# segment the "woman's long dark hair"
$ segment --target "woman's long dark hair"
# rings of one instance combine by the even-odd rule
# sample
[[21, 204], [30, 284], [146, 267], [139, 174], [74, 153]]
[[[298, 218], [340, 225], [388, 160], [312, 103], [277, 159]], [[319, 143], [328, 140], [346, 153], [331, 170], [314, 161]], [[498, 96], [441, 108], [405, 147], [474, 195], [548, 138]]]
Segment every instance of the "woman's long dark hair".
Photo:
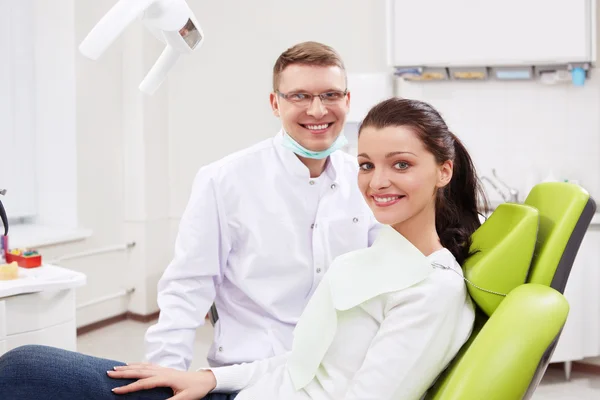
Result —
[[380, 129], [391, 126], [403, 126], [412, 128], [429, 152], [433, 154], [436, 160], [440, 164], [448, 160], [453, 160], [453, 175], [451, 181], [444, 187], [438, 190], [436, 198], [436, 229], [442, 245], [450, 251], [461, 265], [470, 254], [471, 236], [480, 225], [478, 206], [484, 210], [488, 208], [486, 198], [478, 179], [471, 157], [462, 143], [448, 128], [440, 114], [430, 105], [422, 101], [399, 98], [395, 97], [384, 101], [372, 108], [362, 122], [358, 134], [366, 127], [371, 127]]

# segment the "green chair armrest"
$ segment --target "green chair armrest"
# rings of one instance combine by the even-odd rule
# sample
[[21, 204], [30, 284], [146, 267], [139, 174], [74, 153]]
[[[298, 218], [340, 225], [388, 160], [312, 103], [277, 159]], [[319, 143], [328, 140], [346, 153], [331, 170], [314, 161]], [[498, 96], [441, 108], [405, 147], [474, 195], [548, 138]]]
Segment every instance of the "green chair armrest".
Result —
[[439, 378], [425, 398], [429, 400], [521, 400], [526, 392], [539, 364], [543, 359], [548, 348], [560, 334], [568, 314], [569, 306], [564, 296], [550, 287], [538, 284], [523, 284], [509, 293], [483, 327], [476, 326], [473, 334], [450, 366]]

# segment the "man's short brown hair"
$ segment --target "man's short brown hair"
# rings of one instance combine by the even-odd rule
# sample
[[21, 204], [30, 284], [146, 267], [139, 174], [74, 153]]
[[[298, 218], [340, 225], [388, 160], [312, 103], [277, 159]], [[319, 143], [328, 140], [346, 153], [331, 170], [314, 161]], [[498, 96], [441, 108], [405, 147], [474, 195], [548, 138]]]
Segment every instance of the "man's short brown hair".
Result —
[[279, 85], [280, 75], [287, 66], [294, 64], [300, 64], [314, 66], [324, 66], [322, 67], [336, 66], [340, 68], [345, 72], [345, 67], [340, 55], [331, 47], [317, 42], [309, 41], [294, 45], [293, 47], [289, 48], [279, 56], [273, 68], [273, 90], [277, 90]]

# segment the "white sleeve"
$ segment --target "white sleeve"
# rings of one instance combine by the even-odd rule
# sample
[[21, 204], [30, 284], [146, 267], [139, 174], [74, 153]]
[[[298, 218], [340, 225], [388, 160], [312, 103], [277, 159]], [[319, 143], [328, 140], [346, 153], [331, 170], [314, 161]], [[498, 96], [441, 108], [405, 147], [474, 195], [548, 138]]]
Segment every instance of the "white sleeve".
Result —
[[418, 400], [423, 395], [446, 366], [445, 362], [451, 349], [457, 345], [453, 344], [456, 324], [469, 322], [460, 318], [466, 307], [466, 290], [462, 281], [459, 281], [448, 272], [435, 274], [421, 283], [390, 296], [384, 311], [384, 319], [377, 334], [372, 341], [361, 368], [356, 373], [343, 400]]
[[180, 370], [187, 370], [191, 364], [196, 329], [204, 323], [205, 317], [215, 298], [215, 279], [220, 276], [230, 250], [230, 240], [227, 231], [227, 224], [214, 180], [214, 172], [207, 168], [202, 168], [197, 174], [194, 181], [190, 198], [181, 219], [175, 245], [174, 256], [158, 283], [158, 294], [157, 298], [160, 314], [157, 324], [149, 328], [145, 335], [146, 359], [150, 362]]
[[286, 362], [289, 356], [290, 352], [254, 362], [216, 368], [209, 368], [215, 376], [217, 384], [213, 392], [236, 392], [240, 391], [256, 382], [263, 376]]

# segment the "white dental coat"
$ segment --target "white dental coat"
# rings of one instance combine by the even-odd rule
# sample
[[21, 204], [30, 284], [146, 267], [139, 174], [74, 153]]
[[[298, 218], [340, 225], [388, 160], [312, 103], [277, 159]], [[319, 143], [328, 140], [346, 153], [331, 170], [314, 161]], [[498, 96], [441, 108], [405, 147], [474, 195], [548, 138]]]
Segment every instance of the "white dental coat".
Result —
[[195, 179], [189, 201], [181, 220], [173, 259], [159, 282], [158, 289], [159, 320], [146, 334], [146, 357], [150, 362], [186, 371], [191, 363], [196, 329], [205, 323], [205, 316], [214, 300], [219, 314], [213, 343], [208, 356], [211, 367], [264, 359], [291, 350], [292, 332], [303, 310], [334, 258], [347, 252], [370, 246], [379, 227], [358, 189], [357, 181], [358, 169], [356, 158], [338, 150], [330, 156], [324, 173], [318, 178], [310, 178], [309, 171], [292, 151], [282, 146], [282, 131], [275, 136], [200, 169]]
[[462, 270], [448, 249], [441, 249], [426, 257], [403, 237], [390, 227], [384, 227], [372, 247], [347, 254], [336, 259], [302, 315], [295, 331], [292, 351], [284, 355], [251, 363], [213, 369], [217, 382], [216, 392], [241, 392], [235, 400], [416, 400], [421, 398], [437, 377], [455, 356], [472, 331], [474, 319], [474, 308], [462, 278]]

